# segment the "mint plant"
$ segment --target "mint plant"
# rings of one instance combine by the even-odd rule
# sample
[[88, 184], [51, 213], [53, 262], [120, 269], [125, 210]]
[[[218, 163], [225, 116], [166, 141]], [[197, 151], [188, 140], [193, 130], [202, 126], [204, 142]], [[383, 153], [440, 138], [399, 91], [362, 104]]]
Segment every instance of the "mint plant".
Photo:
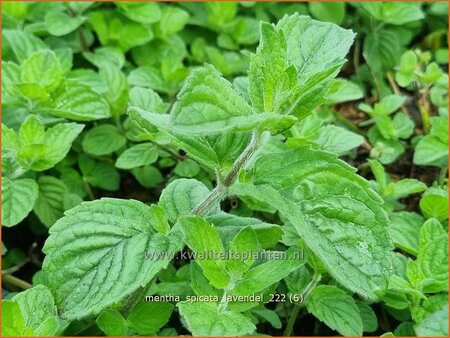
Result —
[[150, 3], [6, 2], [2, 4], [2, 164], [2, 308], [2, 334], [6, 336], [150, 336], [341, 335], [448, 336], [448, 96], [445, 44], [442, 34], [448, 27], [445, 4], [393, 3]]

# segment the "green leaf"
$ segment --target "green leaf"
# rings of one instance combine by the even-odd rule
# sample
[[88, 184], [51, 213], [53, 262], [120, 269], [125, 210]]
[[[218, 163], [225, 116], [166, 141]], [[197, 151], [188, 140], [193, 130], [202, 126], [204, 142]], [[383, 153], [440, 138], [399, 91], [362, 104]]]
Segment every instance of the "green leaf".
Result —
[[33, 209], [41, 222], [49, 228], [63, 215], [64, 209], [63, 201], [62, 197], [67, 193], [67, 189], [62, 181], [52, 176], [41, 176], [38, 180], [39, 190], [39, 194]]
[[439, 221], [445, 221], [448, 217], [448, 191], [441, 188], [431, 187], [424, 193], [419, 203], [420, 208], [422, 212], [426, 218], [430, 218], [434, 217]]
[[167, 109], [167, 105], [156, 92], [151, 89], [147, 88], [139, 87], [133, 87], [130, 91], [129, 99], [131, 105], [137, 106], [145, 110], [160, 113], [164, 113]]
[[212, 303], [192, 302], [179, 302], [177, 306], [181, 315], [186, 322], [189, 330], [193, 336], [239, 336], [251, 334], [256, 328], [252, 321], [243, 315], [233, 311], [227, 310], [220, 312], [216, 304]]
[[[225, 133], [214, 135], [203, 136], [182, 134], [174, 132], [172, 126], [166, 125], [158, 125], [158, 128], [169, 135], [177, 146], [186, 151], [189, 157], [201, 163], [210, 168], [214, 168], [218, 167], [222, 169], [229, 169], [235, 160], [240, 155], [250, 139], [250, 134], [246, 132]], [[153, 118], [147, 119], [148, 112], [139, 111], [132, 109], [129, 112], [132, 119], [137, 122], [140, 127], [149, 132], [154, 132], [155, 128], [151, 122]]]
[[431, 120], [431, 129], [430, 134], [423, 137], [416, 146], [413, 160], [414, 164], [421, 165], [428, 165], [440, 167], [447, 165], [448, 159], [448, 118], [440, 117], [433, 117]]
[[290, 63], [296, 66], [300, 83], [306, 83], [312, 80], [314, 82], [325, 79], [319, 76], [321, 74], [329, 76], [328, 71], [332, 68], [334, 76], [339, 67], [344, 63], [346, 55], [353, 41], [355, 34], [350, 30], [343, 29], [333, 24], [313, 20], [309, 17], [295, 14], [290, 16], [285, 16], [277, 25], [283, 32], [286, 38], [288, 48], [288, 52], [287, 56]]
[[25, 121], [21, 124], [19, 131], [19, 141], [21, 145], [38, 144], [43, 143], [45, 135], [45, 131], [44, 126], [40, 120], [34, 115], [29, 115]]
[[3, 336], [32, 336], [33, 332], [32, 328], [26, 327], [23, 317], [18, 304], [10, 300], [2, 300], [2, 329], [1, 331]]
[[28, 178], [13, 180], [11, 180], [6, 177], [2, 177], [2, 225], [8, 227], [14, 226], [22, 221], [32, 210], [36, 200], [38, 197], [38, 186], [34, 180]]
[[185, 177], [190, 178], [197, 176], [201, 170], [198, 164], [194, 161], [190, 159], [186, 159], [186, 160], [179, 162], [176, 166], [174, 170], [175, 174], [176, 174], [181, 177]]
[[62, 318], [70, 320], [98, 313], [108, 306], [119, 301], [140, 287], [148, 284], [155, 275], [169, 263], [169, 259], [161, 256], [157, 259], [146, 259], [145, 254], [152, 253], [156, 255], [168, 252], [173, 253], [180, 249], [182, 243], [181, 232], [175, 228], [166, 236], [156, 232], [148, 221], [149, 207], [139, 201], [102, 198], [104, 199], [84, 203], [68, 211], [50, 230], [50, 235], [43, 249], [46, 255], [42, 269], [52, 277], [49, 281], [49, 286], [53, 292]]
[[50, 107], [41, 108], [45, 112], [57, 116], [79, 121], [90, 121], [110, 117], [110, 109], [108, 103], [104, 98], [87, 86], [72, 80], [68, 80], [52, 94], [53, 102]]
[[358, 147], [364, 142], [364, 138], [362, 136], [352, 132], [340, 127], [332, 125], [328, 125], [321, 128], [315, 142], [319, 145], [321, 149], [341, 155], [348, 153], [351, 150]]
[[334, 330], [345, 336], [362, 336], [363, 330], [363, 326], [359, 310], [353, 298], [344, 291], [332, 285], [322, 285], [316, 287], [312, 292], [306, 303], [307, 310], [321, 321]]
[[378, 327], [378, 322], [377, 317], [374, 311], [368, 304], [360, 302], [357, 302], [357, 304], [360, 314], [363, 326], [363, 331], [366, 332], [371, 333], [376, 331]]
[[18, 304], [25, 325], [33, 330], [33, 335], [38, 336], [50, 336], [59, 335], [61, 328], [56, 306], [52, 294], [48, 288], [42, 285], [38, 285], [34, 287], [18, 294], [11, 299]]
[[[260, 112], [277, 112], [281, 114], [292, 114], [302, 120], [309, 114], [319, 105], [325, 101], [325, 95], [331, 84], [331, 78], [335, 76], [345, 60], [344, 58], [353, 40], [353, 33], [328, 23], [319, 22], [303, 16], [291, 15], [283, 18], [276, 27], [266, 24], [261, 24], [261, 42], [257, 50], [256, 55], [252, 55], [249, 70], [249, 94], [254, 107]], [[300, 41], [308, 41], [308, 43], [300, 43]], [[341, 41], [337, 45], [336, 41]]]
[[383, 164], [389, 164], [395, 161], [399, 156], [405, 152], [405, 146], [400, 142], [396, 140], [389, 140], [384, 138], [376, 127], [371, 127], [368, 132], [368, 136], [369, 140], [373, 147], [370, 153], [371, 157], [379, 160]]
[[125, 62], [125, 58], [123, 53], [118, 48], [112, 47], [99, 47], [94, 50], [94, 52], [84, 52], [83, 55], [87, 60], [93, 64], [98, 68], [100, 68], [107, 64], [113, 64], [121, 68], [122, 68]]
[[108, 155], [118, 150], [124, 146], [126, 142], [126, 139], [115, 126], [108, 124], [102, 124], [91, 129], [86, 133], [83, 139], [82, 144], [83, 150], [87, 153], [96, 156]]
[[124, 15], [130, 19], [137, 22], [145, 24], [149, 24], [157, 22], [161, 19], [161, 11], [158, 3], [139, 3], [121, 2], [117, 2], [116, 4]]
[[424, 14], [421, 8], [421, 4], [417, 3], [379, 3], [373, 2], [371, 3], [362, 3], [358, 5], [365, 10], [372, 16], [376, 19], [381, 21], [395, 25], [403, 25], [409, 22], [417, 21], [424, 18]]
[[225, 289], [231, 280], [225, 270], [225, 260], [215, 257], [211, 257], [211, 252], [214, 255], [220, 255], [226, 253], [218, 232], [214, 226], [198, 216], [186, 216], [179, 219], [179, 221], [185, 233], [185, 240], [190, 249], [198, 255], [196, 260], [197, 264], [201, 267], [205, 276], [210, 282], [210, 284], [219, 289]]
[[157, 332], [168, 322], [174, 308], [174, 305], [169, 303], [161, 302], [154, 303], [150, 302], [145, 302], [137, 305], [131, 312], [127, 319], [129, 326], [136, 330], [136, 332], [143, 335], [150, 334], [154, 334]]
[[290, 151], [267, 154], [259, 157], [254, 166], [243, 179], [246, 183], [232, 189], [239, 195], [250, 196], [260, 201], [265, 201], [277, 209], [286, 219], [290, 221], [307, 246], [317, 255], [334, 278], [344, 286], [366, 298], [376, 299], [374, 291], [384, 289], [391, 271], [391, 263], [389, 259], [391, 243], [387, 228], [388, 218], [382, 207], [382, 200], [369, 186], [368, 182], [354, 173], [354, 169], [331, 154], [306, 148], [301, 148]]
[[236, 259], [230, 258], [232, 259], [227, 259], [226, 265], [226, 269], [229, 275], [233, 278], [237, 276], [240, 277], [250, 269], [255, 260], [254, 254], [261, 251], [261, 247], [259, 243], [255, 232], [250, 225], [243, 228], [237, 233], [229, 244], [229, 251], [237, 255]]
[[84, 125], [73, 123], [60, 123], [50, 128], [46, 132], [41, 145], [46, 147], [46, 151], [31, 164], [30, 168], [35, 171], [43, 171], [51, 168], [64, 159], [68, 153], [72, 145], [72, 143], [81, 132], [84, 127]]
[[285, 253], [278, 252], [280, 259], [274, 258], [251, 269], [246, 273], [242, 279], [237, 282], [232, 292], [237, 295], [249, 295], [254, 294], [265, 289], [271, 285], [279, 281], [304, 264], [305, 262], [302, 258], [302, 251], [291, 246]]
[[116, 12], [110, 11], [97, 11], [89, 13], [89, 21], [103, 46], [110, 46], [117, 47], [125, 52], [134, 47], [145, 44], [153, 38], [153, 34], [150, 27], [129, 20], [125, 17]]
[[158, 127], [181, 134], [198, 135], [216, 134], [228, 131], [250, 130], [259, 125], [263, 128], [278, 130], [278, 128], [287, 129], [297, 120], [293, 117], [269, 113], [261, 114], [256, 114], [243, 98], [233, 89], [231, 83], [221, 77], [214, 67], [207, 65], [202, 68], [194, 70], [188, 78], [177, 96], [178, 100], [174, 105], [169, 116], [164, 114], [156, 114], [144, 111], [137, 107], [130, 107], [131, 111], [141, 116], [150, 123]]
[[45, 24], [47, 29], [50, 34], [57, 36], [61, 36], [69, 34], [75, 30], [84, 23], [86, 17], [78, 16], [71, 16], [63, 12], [49, 12], [45, 17]]
[[9, 48], [14, 55], [15, 56], [9, 54], [3, 55], [5, 60], [16, 60], [19, 65], [26, 59], [31, 56], [32, 53], [40, 50], [46, 48], [46, 45], [38, 38], [29, 33], [17, 30], [10, 30], [6, 29], [2, 31], [2, 33], [4, 46], [10, 47]]
[[385, 196], [392, 197], [397, 199], [406, 197], [410, 195], [422, 192], [426, 190], [427, 188], [426, 184], [418, 180], [414, 179], [403, 179], [396, 182], [392, 182], [387, 185], [385, 192]]
[[143, 143], [141, 144], [135, 145], [125, 150], [117, 159], [116, 163], [116, 167], [122, 169], [130, 169], [134, 168], [148, 165], [154, 163], [158, 158], [159, 153], [157, 148], [151, 143]]
[[142, 67], [138, 67], [131, 71], [128, 77], [128, 81], [130, 85], [143, 87], [150, 88], [153, 90], [164, 93], [168, 93], [171, 91], [170, 86], [164, 79], [161, 74], [159, 70], [153, 67], [147, 66]]
[[238, 4], [236, 3], [216, 2], [206, 3], [205, 6], [207, 14], [207, 18], [210, 24], [214, 27], [223, 27], [226, 23], [231, 21], [236, 15], [238, 8]]
[[419, 252], [415, 261], [409, 261], [407, 265], [407, 276], [412, 285], [418, 289], [426, 293], [434, 293], [442, 291], [448, 291], [448, 264], [445, 263], [448, 261], [448, 236], [439, 224], [426, 222], [421, 229], [419, 240]]
[[202, 183], [194, 179], [177, 179], [170, 183], [162, 192], [160, 197], [159, 204], [165, 210], [169, 220], [174, 223], [179, 216], [188, 214], [209, 195], [209, 189]]
[[441, 310], [437, 311], [432, 314], [419, 324], [415, 326], [415, 331], [418, 336], [448, 336], [448, 303]]
[[126, 320], [123, 317], [117, 310], [108, 309], [101, 312], [99, 316], [97, 317], [96, 322], [97, 326], [108, 336], [122, 336], [126, 335], [128, 328]]
[[164, 181], [164, 178], [161, 173], [156, 167], [149, 165], [150, 166], [141, 167], [132, 169], [132, 174], [141, 185], [147, 188], [153, 188], [157, 186], [159, 184]]
[[120, 181], [120, 176], [117, 170], [113, 164], [109, 163], [101, 162], [97, 162], [88, 156], [84, 154], [80, 156], [79, 163], [80, 169], [83, 175], [83, 179], [92, 186], [101, 188], [106, 190], [113, 191], [119, 189]]
[[420, 228], [424, 222], [424, 218], [419, 215], [415, 213], [400, 211], [401, 212], [390, 213], [390, 221], [389, 230], [392, 237], [393, 242], [396, 247], [413, 255], [417, 255], [419, 247], [419, 234]]
[[330, 3], [326, 2], [312, 2], [307, 5], [309, 5], [309, 9], [312, 15], [319, 20], [324, 21], [332, 22], [339, 25], [342, 24], [345, 17], [345, 3], [343, 2]]
[[297, 82], [295, 69], [289, 66], [287, 59], [287, 44], [283, 32], [272, 25], [267, 23], [261, 23], [260, 28], [261, 39], [255, 55], [251, 55], [249, 70], [249, 95], [253, 105], [258, 112], [279, 112], [284, 99], [291, 89]]
[[62, 80], [63, 71], [62, 70], [59, 59], [53, 51], [48, 49], [44, 49], [33, 53], [21, 64], [21, 81], [24, 83], [38, 84], [48, 92], [52, 92], [58, 87]]
[[165, 212], [163, 208], [158, 205], [154, 204], [150, 206], [151, 210], [150, 216], [149, 216], [154, 228], [159, 232], [165, 234], [167, 234], [170, 230], [170, 226]]
[[339, 103], [358, 100], [364, 97], [364, 93], [361, 87], [357, 84], [348, 80], [342, 78], [338, 78], [333, 81], [330, 90], [327, 95], [327, 102], [332, 103]]
[[162, 10], [161, 18], [155, 26], [155, 34], [162, 38], [166, 38], [167, 36], [175, 34], [183, 29], [189, 20], [189, 14], [185, 11], [178, 7], [170, 6], [165, 6]]
[[276, 311], [270, 310], [264, 307], [265, 306], [261, 306], [254, 309], [252, 309], [252, 313], [256, 315], [257, 317], [261, 318], [265, 321], [270, 322], [271, 326], [277, 329], [281, 329], [282, 328], [282, 324], [278, 314]]
[[223, 212], [219, 212], [206, 217], [207, 221], [215, 225], [221, 236], [222, 240], [226, 243], [230, 241], [238, 234], [240, 230], [246, 227], [251, 227], [253, 230], [261, 247], [265, 249], [273, 247], [281, 240], [283, 232], [282, 228], [279, 225], [267, 223], [255, 218], [237, 216]]
[[106, 63], [99, 66], [99, 73], [100, 77], [107, 86], [108, 90], [105, 96], [111, 107], [111, 111], [113, 115], [120, 115], [125, 113], [126, 111], [128, 100], [128, 95], [129, 91], [127, 79], [124, 73], [120, 69], [119, 67], [114, 64]]

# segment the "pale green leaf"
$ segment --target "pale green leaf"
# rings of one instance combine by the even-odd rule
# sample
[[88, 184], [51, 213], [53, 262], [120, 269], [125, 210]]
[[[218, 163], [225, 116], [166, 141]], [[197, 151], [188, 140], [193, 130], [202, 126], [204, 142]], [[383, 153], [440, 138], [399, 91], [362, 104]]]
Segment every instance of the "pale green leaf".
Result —
[[430, 218], [434, 217], [439, 221], [445, 221], [448, 217], [449, 206], [448, 205], [448, 190], [436, 187], [431, 187], [424, 193], [419, 203], [420, 208], [423, 214], [426, 218]]
[[157, 332], [168, 322], [171, 315], [174, 307], [172, 304], [163, 302], [145, 302], [137, 305], [131, 312], [127, 319], [129, 326], [136, 330], [140, 334], [144, 335], [149, 334], [153, 334]]
[[29, 115], [29, 117], [24, 121], [20, 127], [19, 132], [19, 140], [21, 145], [38, 144], [43, 143], [45, 135], [45, 131], [44, 126], [40, 120], [34, 115]]
[[[14, 59], [20, 64], [26, 59], [31, 56], [32, 53], [40, 50], [46, 48], [46, 45], [38, 38], [29, 33], [17, 30], [10, 30], [6, 29], [2, 31], [3, 41], [3, 45], [9, 47], [14, 55]], [[3, 55], [5, 60], [9, 60], [13, 58], [12, 55]]]
[[62, 318], [71, 320], [97, 313], [108, 306], [119, 301], [140, 287], [148, 284], [155, 275], [169, 263], [169, 258], [146, 259], [145, 253], [159, 254], [178, 251], [182, 243], [181, 232], [175, 228], [166, 236], [156, 232], [148, 221], [149, 207], [139, 201], [111, 199], [103, 199], [84, 203], [67, 212], [50, 230], [50, 235], [43, 249], [46, 254], [43, 270], [52, 277], [49, 281], [49, 286], [53, 292]]
[[267, 223], [255, 218], [237, 216], [223, 212], [219, 212], [212, 215], [207, 216], [206, 220], [216, 226], [224, 243], [226, 243], [232, 240], [240, 230], [246, 227], [251, 227], [255, 233], [258, 241], [262, 248], [267, 249], [275, 246], [281, 239], [283, 232], [283, 230], [281, 226], [274, 224]]
[[3, 177], [2, 180], [2, 225], [8, 227], [15, 225], [21, 222], [32, 210], [36, 200], [38, 197], [38, 186], [34, 180], [28, 178], [13, 180]]
[[309, 5], [309, 9], [312, 15], [319, 20], [324, 21], [332, 22], [339, 25], [343, 23], [345, 16], [345, 2], [311, 2], [307, 5]]
[[230, 281], [230, 277], [225, 270], [225, 260], [220, 258], [219, 256], [215, 257], [210, 255], [222, 255], [226, 252], [217, 230], [214, 226], [198, 216], [186, 216], [179, 219], [179, 221], [185, 233], [185, 240], [190, 249], [198, 255], [196, 260], [197, 264], [201, 267], [205, 276], [210, 282], [210, 284], [219, 289], [225, 289], [228, 285]]
[[169, 184], [162, 192], [159, 201], [159, 205], [165, 209], [168, 218], [171, 222], [175, 222], [179, 216], [189, 214], [196, 206], [202, 202], [209, 193], [209, 189], [202, 183], [194, 179], [177, 179]]
[[126, 320], [123, 317], [117, 310], [109, 309], [101, 312], [99, 316], [97, 317], [96, 322], [97, 326], [108, 336], [122, 336], [126, 335], [128, 328]]
[[161, 11], [159, 7], [159, 4], [150, 2], [144, 3], [117, 2], [116, 4], [119, 8], [123, 14], [132, 20], [140, 23], [149, 24], [157, 22], [161, 19]]
[[217, 305], [213, 303], [191, 302], [179, 302], [177, 306], [181, 315], [187, 323], [189, 330], [193, 336], [241, 336], [251, 334], [256, 328], [250, 319], [239, 313], [229, 310], [219, 311]]
[[53, 101], [52, 105], [42, 111], [57, 116], [79, 121], [90, 121], [110, 117], [110, 109], [108, 103], [104, 98], [87, 86], [72, 80], [68, 80], [54, 92], [52, 97]]
[[359, 310], [353, 298], [344, 291], [332, 285], [322, 285], [315, 288], [306, 302], [306, 306], [309, 312], [311, 313], [321, 321], [334, 330], [345, 336], [362, 336], [363, 330], [363, 326]]
[[397, 199], [406, 197], [410, 195], [422, 192], [426, 190], [427, 188], [426, 184], [416, 179], [410, 179], [402, 179], [396, 182], [392, 182], [388, 184], [384, 193], [386, 197], [392, 197]]
[[104, 162], [97, 162], [91, 158], [84, 154], [79, 158], [79, 164], [81, 171], [83, 175], [83, 179], [92, 186], [101, 188], [106, 190], [113, 191], [118, 190], [120, 183], [120, 176], [117, 170], [113, 164]]
[[377, 317], [374, 311], [368, 304], [360, 302], [357, 302], [357, 304], [360, 314], [363, 326], [363, 331], [371, 333], [376, 331], [378, 327], [378, 322]]
[[32, 336], [33, 332], [32, 328], [26, 327], [24, 319], [19, 307], [17, 303], [10, 300], [2, 300], [2, 315], [1, 330], [2, 336]]
[[50, 34], [57, 36], [61, 36], [66, 35], [72, 32], [82, 25], [85, 20], [85, 17], [79, 16], [71, 16], [63, 12], [49, 12], [45, 17], [45, 24], [47, 29]]
[[354, 173], [354, 169], [344, 162], [337, 160], [333, 154], [302, 148], [293, 151], [270, 153], [259, 158], [250, 172], [246, 174], [244, 180], [257, 186], [242, 185], [235, 188], [238, 195], [250, 196], [260, 201], [267, 201], [291, 222], [308, 247], [319, 257], [333, 277], [346, 287], [366, 298], [375, 299], [374, 291], [384, 289], [391, 271], [390, 252], [392, 245], [387, 229], [388, 223], [387, 215], [382, 207], [382, 200], [369, 186], [368, 182]]
[[419, 247], [419, 231], [424, 221], [424, 218], [418, 214], [404, 211], [392, 213], [390, 215], [389, 233], [390, 232], [393, 242], [396, 247], [413, 255], [417, 255]]
[[70, 123], [60, 123], [50, 128], [46, 132], [44, 137], [43, 144], [49, 147], [49, 151], [32, 164], [31, 169], [38, 171], [48, 170], [64, 159], [68, 153], [72, 145], [72, 143], [81, 132], [84, 127], [82, 124]]
[[140, 167], [132, 169], [132, 173], [133, 175], [140, 184], [144, 187], [149, 188], [153, 188], [155, 187], [162, 182], [163, 182], [164, 178], [161, 173], [160, 170], [155, 167], [151, 165], [148, 166]]
[[134, 168], [148, 165], [154, 163], [158, 158], [159, 153], [157, 148], [151, 143], [143, 143], [141, 144], [135, 145], [125, 150], [118, 158], [115, 164], [117, 168], [124, 169], [130, 169]]
[[[273, 258], [249, 270], [242, 279], [237, 282], [232, 292], [237, 295], [250, 295], [262, 291], [271, 285], [278, 282], [305, 263], [302, 255], [302, 251], [291, 246], [286, 252], [273, 252]], [[268, 255], [270, 258], [270, 251]]]
[[115, 126], [108, 124], [102, 124], [91, 129], [87, 132], [83, 139], [82, 144], [83, 149], [86, 153], [97, 156], [106, 155], [110, 154], [118, 150], [124, 146], [126, 142], [126, 139]]
[[51, 336], [58, 335], [61, 329], [56, 306], [52, 294], [48, 288], [43, 285], [38, 285], [34, 287], [18, 294], [11, 299], [18, 304], [24, 320], [25, 325], [33, 330], [33, 335], [38, 336]]
[[54, 91], [58, 86], [62, 80], [63, 72], [59, 60], [54, 52], [48, 49], [44, 49], [33, 53], [21, 64], [21, 81], [24, 83], [38, 84], [47, 91], [50, 92]]
[[415, 331], [418, 336], [424, 336], [428, 337], [435, 336], [448, 336], [448, 304], [441, 309], [437, 311], [432, 314], [419, 324], [415, 326]]
[[63, 214], [64, 210], [63, 199], [62, 197], [67, 193], [67, 189], [63, 182], [55, 177], [51, 176], [41, 176], [38, 180], [39, 190], [39, 194], [33, 209], [35, 213], [43, 224], [50, 228]]

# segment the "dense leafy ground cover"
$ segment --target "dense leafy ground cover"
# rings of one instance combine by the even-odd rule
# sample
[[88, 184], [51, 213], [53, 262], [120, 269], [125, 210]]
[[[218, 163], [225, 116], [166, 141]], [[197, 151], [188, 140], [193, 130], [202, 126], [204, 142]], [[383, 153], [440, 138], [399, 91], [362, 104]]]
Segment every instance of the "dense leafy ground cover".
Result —
[[448, 336], [448, 3], [91, 3], [87, 2], [53, 3], [2, 2], [2, 335], [279, 335], [327, 335]]

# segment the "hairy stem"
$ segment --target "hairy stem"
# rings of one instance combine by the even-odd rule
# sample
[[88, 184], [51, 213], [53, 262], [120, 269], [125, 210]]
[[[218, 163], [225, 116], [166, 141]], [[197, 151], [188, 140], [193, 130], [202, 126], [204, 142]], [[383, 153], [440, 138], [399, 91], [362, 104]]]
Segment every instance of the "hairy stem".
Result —
[[291, 336], [295, 322], [298, 316], [300, 309], [302, 308], [300, 304], [295, 304], [293, 309], [292, 310], [285, 330], [283, 336]]
[[299, 313], [300, 309], [303, 308], [306, 301], [309, 297], [311, 293], [321, 279], [321, 275], [317, 273], [313, 275], [313, 277], [309, 284], [308, 284], [303, 292], [303, 300], [301, 304], [299, 303], [295, 304], [295, 305], [291, 313], [285, 330], [283, 336], [290, 336], [292, 333], [294, 325]]
[[215, 204], [223, 200], [227, 193], [228, 189], [234, 182], [239, 172], [248, 162], [256, 152], [260, 145], [261, 138], [261, 134], [255, 131], [252, 135], [251, 139], [249, 143], [242, 153], [234, 163], [232, 167], [228, 173], [225, 177], [222, 182], [218, 182], [217, 186], [213, 189], [207, 197], [193, 210], [193, 214], [197, 215], [202, 216], [208, 213]]

